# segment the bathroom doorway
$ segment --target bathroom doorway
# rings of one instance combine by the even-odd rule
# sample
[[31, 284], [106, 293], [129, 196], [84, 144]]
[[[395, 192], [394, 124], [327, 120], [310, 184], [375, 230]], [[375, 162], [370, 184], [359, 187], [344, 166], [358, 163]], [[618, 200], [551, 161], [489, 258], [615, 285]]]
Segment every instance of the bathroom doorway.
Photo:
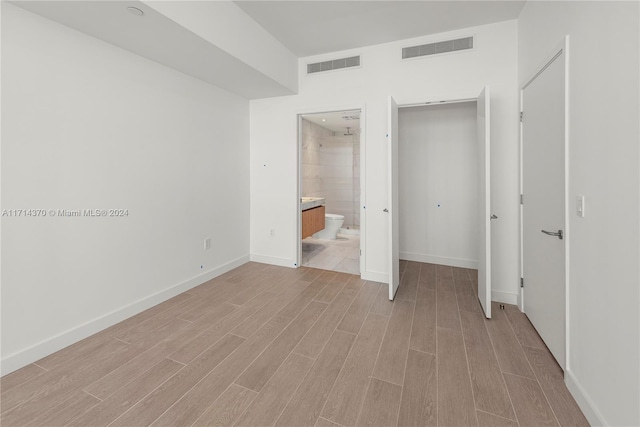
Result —
[[361, 271], [361, 152], [361, 109], [304, 114], [299, 114], [299, 236], [298, 265], [352, 274], [360, 275]]

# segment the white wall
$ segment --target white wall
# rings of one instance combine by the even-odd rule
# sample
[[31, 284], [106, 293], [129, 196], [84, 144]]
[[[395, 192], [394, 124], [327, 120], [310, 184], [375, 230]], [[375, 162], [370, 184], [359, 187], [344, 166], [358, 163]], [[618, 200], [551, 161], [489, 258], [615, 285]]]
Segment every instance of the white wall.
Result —
[[[516, 20], [347, 51], [301, 59], [299, 95], [251, 101], [251, 253], [253, 259], [294, 266], [297, 248], [296, 234], [297, 190], [297, 114], [363, 108], [365, 117], [362, 123], [361, 147], [366, 163], [362, 184], [362, 222], [361, 231], [365, 246], [363, 272], [365, 279], [387, 281], [388, 216], [382, 210], [387, 207], [387, 97], [392, 94], [398, 101], [459, 96], [477, 96], [485, 85], [490, 85], [492, 94], [492, 179], [492, 204], [500, 220], [493, 222], [495, 299], [515, 302], [518, 290], [518, 155], [517, 26]], [[402, 47], [469, 35], [476, 36], [475, 50], [404, 61], [400, 60]], [[348, 56], [362, 54], [362, 67], [306, 75], [306, 63]], [[275, 235], [270, 237], [270, 228], [275, 228]]]
[[[569, 66], [570, 115], [569, 196], [570, 215], [568, 239], [570, 245], [569, 332], [568, 360], [565, 378], [570, 389], [593, 425], [640, 425], [640, 322], [639, 289], [640, 231], [638, 221], [640, 211], [638, 194], [640, 190], [639, 70], [639, 4], [635, 2], [530, 2], [526, 4], [519, 21], [519, 80], [522, 85], [543, 63], [545, 58], [566, 35], [570, 35]], [[586, 196], [586, 218], [577, 218], [574, 209], [577, 194]]]
[[[248, 260], [249, 158], [249, 105], [244, 99], [8, 4], [2, 1], [2, 209], [128, 209], [129, 215], [121, 218], [59, 217], [2, 217], [2, 369], [4, 374], [200, 283]], [[203, 250], [203, 238], [212, 238], [211, 250]]]
[[478, 184], [477, 112], [475, 102], [404, 108], [399, 109], [399, 193], [400, 259], [471, 268], [477, 268], [478, 254]]
[[345, 136], [337, 132], [329, 130], [309, 121], [302, 119], [301, 195], [311, 197], [321, 197], [325, 199], [326, 213], [344, 215], [344, 227], [353, 226], [356, 219], [359, 215], [359, 203], [355, 202], [360, 183], [354, 176], [354, 149], [358, 144], [358, 136]]

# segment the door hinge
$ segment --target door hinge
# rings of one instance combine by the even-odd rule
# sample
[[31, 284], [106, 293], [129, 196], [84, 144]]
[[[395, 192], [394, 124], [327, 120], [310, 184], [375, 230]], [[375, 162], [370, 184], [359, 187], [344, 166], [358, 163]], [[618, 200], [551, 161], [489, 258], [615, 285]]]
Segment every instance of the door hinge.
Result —
[[523, 200], [524, 200], [523, 194], [520, 194], [520, 202], [521, 206], [523, 204]]
[[521, 111], [520, 114], [520, 122], [523, 122], [523, 111]]
[[520, 280], [520, 287], [523, 288], [524, 286], [524, 278], [521, 277]]

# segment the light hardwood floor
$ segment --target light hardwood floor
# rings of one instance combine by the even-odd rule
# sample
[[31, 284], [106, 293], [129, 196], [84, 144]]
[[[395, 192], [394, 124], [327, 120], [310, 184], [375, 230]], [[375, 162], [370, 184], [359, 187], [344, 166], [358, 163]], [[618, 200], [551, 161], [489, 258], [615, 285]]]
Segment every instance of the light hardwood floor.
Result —
[[563, 383], [562, 372], [525, 316], [515, 306], [493, 307], [494, 319], [485, 320], [476, 297], [477, 271], [403, 261], [400, 287], [395, 302], [387, 301], [387, 285], [359, 280], [358, 276], [309, 268], [289, 269], [251, 262], [2, 378], [1, 419], [2, 426], [147, 426], [232, 425], [247, 426], [342, 426], [361, 425], [384, 426], [492, 426], [589, 425]]

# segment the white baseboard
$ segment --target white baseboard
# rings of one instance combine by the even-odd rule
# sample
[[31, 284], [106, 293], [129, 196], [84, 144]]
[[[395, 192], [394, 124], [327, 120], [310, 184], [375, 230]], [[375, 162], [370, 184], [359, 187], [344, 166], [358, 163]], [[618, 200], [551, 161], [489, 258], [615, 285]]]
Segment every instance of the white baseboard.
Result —
[[491, 295], [491, 300], [497, 302], [515, 305], [519, 304], [518, 303], [518, 293], [512, 293], [500, 291], [492, 290]]
[[250, 256], [246, 255], [180, 283], [161, 291], [143, 298], [135, 302], [106, 314], [24, 349], [9, 355], [2, 359], [0, 363], [0, 374], [5, 375], [40, 359], [109, 327], [145, 310], [203, 283], [244, 264], [249, 261]]
[[256, 254], [250, 254], [250, 261], [255, 262], [279, 266], [292, 268], [296, 268], [295, 261], [292, 259], [276, 257], [262, 255]]
[[570, 369], [565, 369], [565, 383], [568, 389], [590, 424], [592, 426], [606, 426], [611, 424], [607, 422], [602, 414], [598, 411], [596, 406], [575, 376], [571, 373]]
[[430, 255], [407, 252], [400, 252], [400, 259], [411, 261], [443, 265], [455, 267], [474, 269], [478, 269], [478, 262], [473, 260], [460, 259], [454, 258], [442, 257]]
[[384, 283], [388, 283], [389, 281], [389, 276], [387, 273], [383, 273], [366, 271], [361, 273], [361, 278], [364, 280], [377, 282]]

